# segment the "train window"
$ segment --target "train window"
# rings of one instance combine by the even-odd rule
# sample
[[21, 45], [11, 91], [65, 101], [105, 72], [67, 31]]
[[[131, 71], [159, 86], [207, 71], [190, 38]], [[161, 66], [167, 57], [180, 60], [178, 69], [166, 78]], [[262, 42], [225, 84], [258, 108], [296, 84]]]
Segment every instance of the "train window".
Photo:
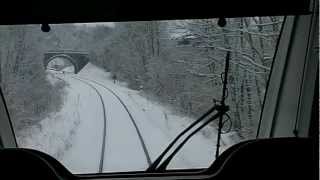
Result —
[[[1, 83], [19, 147], [36, 149], [48, 153], [57, 159], [72, 172], [78, 174], [111, 172], [144, 171], [153, 163], [158, 156], [179, 133], [209, 109], [212, 104], [218, 103], [221, 99], [223, 87], [223, 75], [227, 53], [230, 61], [226, 94], [226, 104], [231, 108], [223, 120], [220, 152], [232, 145], [245, 140], [256, 138], [257, 128], [264, 99], [267, 83], [276, 46], [283, 20], [283, 16], [262, 17], [230, 18], [226, 20], [226, 26], [220, 27], [217, 19], [203, 19], [181, 20], [68, 24], [53, 24], [50, 32], [41, 32], [39, 25], [20, 25], [0, 26]], [[206, 168], [215, 160], [218, 121], [213, 121], [193, 137], [172, 160], [167, 169], [189, 169]]]

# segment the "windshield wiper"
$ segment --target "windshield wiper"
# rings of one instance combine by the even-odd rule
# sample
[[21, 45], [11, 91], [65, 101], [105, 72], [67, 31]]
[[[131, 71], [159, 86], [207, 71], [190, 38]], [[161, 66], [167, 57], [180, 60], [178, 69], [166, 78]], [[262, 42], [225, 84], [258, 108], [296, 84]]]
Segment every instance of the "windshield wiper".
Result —
[[[149, 172], [155, 171], [163, 158], [169, 151], [180, 138], [190, 130], [198, 124], [204, 119], [208, 116], [215, 111], [219, 109], [217, 104], [211, 108], [197, 120], [190, 125], [179, 134], [176, 137], [168, 146], [158, 157], [148, 168], [146, 171]], [[204, 126], [209, 123], [212, 118], [211, 118], [208, 120], [194, 131], [193, 133], [195, 134], [198, 129], [203, 126]], [[189, 136], [192, 134], [185, 138], [187, 139], [191, 138]], [[182, 145], [180, 144], [180, 146], [184, 146]], [[178, 151], [177, 149], [174, 151]], [[181, 142], [184, 144], [186, 143]], [[183, 140], [185, 141], [187, 140]]]
[[169, 164], [170, 162], [173, 158], [179, 151], [187, 142], [189, 139], [202, 129], [207, 125], [214, 120], [215, 120], [224, 115], [229, 109], [229, 108], [230, 107], [226, 106], [217, 105], [217, 110], [218, 112], [212, 116], [200, 126], [197, 128], [186, 137], [177, 147], [163, 162], [156, 170], [159, 171], [164, 171]]
[[[177, 136], [160, 155], [149, 167], [146, 171], [149, 172], [155, 172], [164, 171], [170, 162], [177, 153], [186, 143], [190, 138], [211, 122], [216, 119], [219, 118], [218, 129], [218, 134], [216, 148], [216, 158], [218, 157], [219, 153], [220, 144], [221, 136], [223, 125], [223, 117], [229, 109], [229, 107], [225, 105], [225, 100], [227, 96], [227, 80], [229, 70], [230, 52], [228, 51], [226, 55], [225, 68], [224, 74], [224, 78], [222, 79], [223, 83], [222, 96], [220, 103], [220, 105], [215, 105], [211, 108], [197, 120], [190, 125]], [[218, 111], [217, 113], [213, 115], [206, 121], [187, 136], [177, 147], [164, 161], [161, 165], [160, 163], [161, 161], [164, 157], [178, 140], [185, 134], [202, 121], [214, 111]], [[219, 25], [224, 26], [226, 22], [224, 18], [220, 18], [218, 22]]]
[[[227, 52], [225, 66], [224, 76], [223, 81], [222, 98], [220, 102], [220, 105], [215, 105], [211, 108], [197, 120], [190, 125], [177, 136], [160, 155], [149, 167], [146, 171], [149, 172], [158, 172], [165, 171], [167, 166], [173, 158], [178, 152], [186, 143], [189, 139], [207, 125], [214, 120], [218, 119], [219, 117], [218, 134], [216, 148], [216, 157], [218, 157], [219, 153], [221, 135], [223, 126], [224, 123], [222, 122], [223, 118], [227, 111], [229, 111], [229, 106], [226, 106], [225, 103], [227, 88], [227, 77], [229, 69], [230, 52]], [[217, 113], [213, 115], [206, 121], [188, 135], [177, 147], [163, 162], [164, 163], [160, 164], [161, 161], [164, 157], [178, 140], [185, 134], [202, 121], [207, 117], [213, 113], [215, 111], [217, 111]]]
[[155, 171], [157, 167], [160, 163], [163, 158], [169, 151], [178, 140], [191, 129], [199, 123], [205, 118], [217, 109], [217, 108], [218, 107], [214, 106], [211, 108], [205, 113], [197, 120], [195, 121], [185, 129], [179, 134], [176, 137], [167, 147], [158, 157], [148, 168], [146, 171], [150, 172], [151, 171]]

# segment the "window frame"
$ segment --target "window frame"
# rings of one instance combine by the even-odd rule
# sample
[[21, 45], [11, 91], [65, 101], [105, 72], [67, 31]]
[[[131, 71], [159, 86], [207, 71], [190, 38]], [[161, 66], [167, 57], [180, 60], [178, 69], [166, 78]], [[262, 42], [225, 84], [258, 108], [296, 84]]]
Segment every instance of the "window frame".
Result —
[[[80, 179], [100, 179], [104, 178], [107, 179], [111, 178], [116, 179], [126, 178], [131, 179], [145, 179], [143, 178], [152, 179], [203, 179], [215, 176], [206, 170], [208, 169], [180, 169], [178, 170], [168, 170], [164, 173], [147, 173], [142, 171], [122, 172], [112, 173], [90, 174], [76, 174], [75, 176]], [[2, 91], [0, 90], [1, 97], [0, 102], [0, 141], [4, 148], [11, 147], [15, 148], [18, 147], [16, 139], [8, 111]], [[274, 120], [270, 121], [272, 124], [264, 124], [267, 120], [267, 112], [269, 107], [271, 106], [267, 104], [275, 100], [270, 100], [273, 98], [269, 98], [272, 94], [269, 89], [271, 86], [269, 81], [276, 81], [276, 70], [274, 70], [275, 63], [285, 63], [280, 67], [285, 68], [286, 66], [286, 62], [280, 62], [279, 58], [274, 57], [274, 61], [272, 67], [272, 71], [268, 80], [268, 85], [266, 91], [263, 108], [261, 114], [260, 124], [258, 130], [262, 127], [266, 127], [264, 132], [261, 131], [257, 133], [257, 137], [272, 137], [271, 133]], [[311, 63], [303, 70], [303, 74], [315, 65]], [[304, 77], [302, 83], [309, 83], [304, 79], [314, 76], [314, 72], [310, 74], [312, 75]], [[282, 31], [283, 31], [286, 20], [284, 20], [282, 28], [280, 34], [281, 38], [283, 35]], [[277, 48], [281, 48], [281, 39], [279, 39], [277, 43], [278, 43]], [[274, 103], [279, 103], [274, 101], [272, 105], [273, 111], [274, 113], [276, 108]], [[307, 90], [304, 89], [303, 94], [307, 95]], [[279, 93], [280, 87], [279, 85], [277, 93]], [[290, 36], [294, 32], [290, 31]], [[307, 85], [312, 87], [312, 83]], [[308, 86], [304, 84], [303, 84], [303, 86]]]
[[[318, 67], [318, 60], [316, 60], [316, 56], [312, 49], [315, 44], [314, 41], [317, 32], [316, 29], [318, 20], [317, 9], [313, 14], [296, 16], [288, 16], [284, 25], [283, 30], [289, 33], [285, 33], [280, 38], [268, 83], [257, 134], [257, 138], [284, 137], [307, 137], [311, 116], [311, 111], [313, 95], [309, 90], [313, 90], [315, 86], [315, 81], [313, 81], [317, 75], [317, 70], [313, 67]], [[294, 134], [294, 128], [298, 134]], [[282, 49], [282, 51], [278, 51], [278, 49]]]

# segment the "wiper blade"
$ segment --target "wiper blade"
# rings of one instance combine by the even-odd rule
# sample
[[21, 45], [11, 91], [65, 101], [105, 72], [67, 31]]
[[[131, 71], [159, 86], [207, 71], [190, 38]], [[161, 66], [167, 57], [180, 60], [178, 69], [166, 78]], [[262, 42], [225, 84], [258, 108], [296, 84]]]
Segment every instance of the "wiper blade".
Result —
[[[229, 108], [230, 107], [225, 105], [225, 100], [227, 96], [226, 94], [227, 90], [227, 78], [229, 70], [230, 52], [227, 52], [226, 57], [224, 76], [223, 80], [222, 98], [220, 102], [220, 105], [215, 105], [211, 108], [197, 120], [194, 122], [178, 135], [168, 146], [152, 164], [148, 167], [146, 171], [149, 172], [153, 172], [164, 171], [172, 159], [176, 154], [192, 136], [198, 132], [208, 124], [212, 121], [218, 118], [219, 118], [218, 136], [217, 140], [216, 149], [216, 158], [219, 154], [220, 142], [222, 130], [222, 127], [224, 123], [222, 121], [223, 117], [229, 109]], [[200, 126], [185, 138], [171, 154], [167, 159], [165, 159], [163, 163], [157, 168], [163, 158], [173, 146], [182, 136], [208, 116], [215, 110], [219, 111], [218, 112], [207, 120], [207, 121]]]
[[170, 162], [173, 158], [179, 151], [187, 142], [189, 139], [202, 129], [211, 122], [217, 119], [225, 114], [229, 109], [229, 107], [227, 106], [217, 106], [218, 108], [218, 112], [211, 117], [205, 122], [191, 133], [180, 143], [177, 147], [163, 162], [156, 170], [158, 172], [164, 171]]
[[179, 134], [176, 137], [167, 147], [158, 157], [147, 169], [146, 171], [148, 172], [152, 172], [156, 170], [157, 166], [159, 165], [161, 161], [164, 157], [174, 145], [179, 139], [191, 129], [199, 123], [213, 112], [219, 108], [217, 107], [219, 106], [215, 105], [212, 107], [197, 120], [195, 121], [191, 124]]

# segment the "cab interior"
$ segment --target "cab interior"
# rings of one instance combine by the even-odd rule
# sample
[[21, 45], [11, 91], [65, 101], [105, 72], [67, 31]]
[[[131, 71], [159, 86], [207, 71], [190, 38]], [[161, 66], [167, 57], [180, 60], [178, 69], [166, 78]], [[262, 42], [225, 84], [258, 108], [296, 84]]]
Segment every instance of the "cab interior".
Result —
[[[222, 21], [226, 18], [238, 17], [271, 16], [281, 15], [285, 17], [278, 42], [264, 100], [263, 107], [255, 139], [245, 141], [234, 145], [221, 153], [213, 163], [207, 169], [189, 169], [167, 170], [165, 165], [155, 166], [145, 171], [101, 173], [74, 175], [56, 159], [45, 153], [33, 149], [18, 148], [7, 107], [2, 92], [0, 103], [0, 173], [1, 179], [118, 179], [208, 179], [219, 180], [242, 179], [318, 179], [319, 131], [318, 103], [319, 97], [319, 42], [319, 2], [315, 0], [293, 1], [277, 1], [273, 0], [256, 2], [250, 1], [237, 1], [226, 0], [210, 2], [190, 2], [176, 3], [154, 2], [90, 1], [68, 1], [59, 3], [55, 1], [41, 2], [31, 1], [3, 4], [1, 14], [0, 25], [9, 25], [39, 24], [39, 30], [50, 31], [50, 24], [71, 23], [139, 21], [193, 19], [218, 18]], [[222, 112], [225, 106], [220, 106]], [[194, 154], [195, 159], [198, 154]]]

